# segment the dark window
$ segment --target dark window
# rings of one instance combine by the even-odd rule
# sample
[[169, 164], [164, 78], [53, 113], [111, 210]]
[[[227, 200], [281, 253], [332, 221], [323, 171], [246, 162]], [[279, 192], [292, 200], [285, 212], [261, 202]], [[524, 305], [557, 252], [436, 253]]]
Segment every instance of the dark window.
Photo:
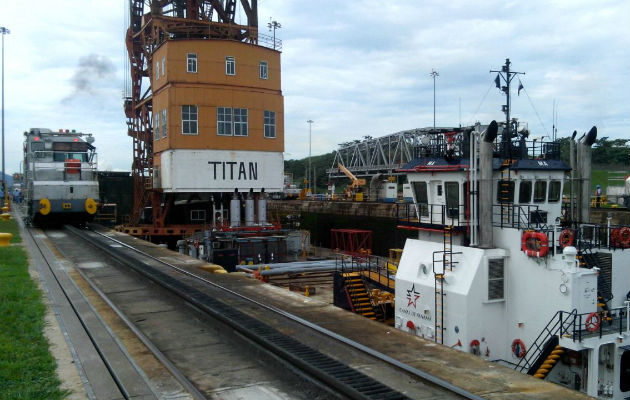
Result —
[[413, 182], [412, 185], [417, 204], [418, 204], [419, 210], [421, 216], [428, 216], [428, 203], [427, 182]]
[[488, 260], [488, 300], [500, 300], [504, 299], [504, 259], [500, 258], [501, 259], [492, 259]]
[[445, 182], [445, 183], [447, 216], [450, 218], [459, 218], [459, 184], [456, 182]]
[[497, 203], [513, 203], [514, 197], [515, 181], [501, 180], [498, 182], [497, 193]]
[[550, 182], [549, 187], [549, 192], [548, 201], [551, 202], [556, 202], [560, 200], [561, 188], [561, 182], [559, 181], [554, 180]]
[[519, 203], [530, 203], [531, 201], [532, 189], [532, 182], [530, 181], [521, 181], [519, 187]]
[[546, 198], [547, 182], [545, 181], [536, 181], [534, 187], [534, 203], [540, 203], [545, 202]]
[[437, 196], [442, 196], [443, 188], [442, 190], [442, 185], [437, 185]]

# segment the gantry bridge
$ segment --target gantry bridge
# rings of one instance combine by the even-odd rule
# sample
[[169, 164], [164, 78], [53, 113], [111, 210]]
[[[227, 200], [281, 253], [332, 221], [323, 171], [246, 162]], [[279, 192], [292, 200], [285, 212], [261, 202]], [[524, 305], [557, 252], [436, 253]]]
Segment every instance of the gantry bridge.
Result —
[[364, 136], [364, 140], [357, 140], [340, 144], [336, 151], [332, 167], [326, 171], [331, 179], [347, 177], [337, 166], [341, 164], [357, 176], [370, 177], [378, 174], [397, 175], [404, 174], [395, 171], [415, 158], [414, 150], [421, 145], [428, 145], [436, 139], [441, 134], [460, 130], [463, 128], [435, 127], [419, 128], [401, 131], [384, 136], [375, 138], [368, 136]]

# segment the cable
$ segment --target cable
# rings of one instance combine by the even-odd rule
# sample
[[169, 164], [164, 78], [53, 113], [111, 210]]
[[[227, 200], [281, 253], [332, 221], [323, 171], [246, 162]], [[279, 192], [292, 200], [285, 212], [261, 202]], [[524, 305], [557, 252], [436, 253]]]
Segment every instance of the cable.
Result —
[[487, 92], [486, 92], [478, 106], [472, 118], [471, 117], [471, 121], [468, 126], [472, 126], [474, 123], [474, 119], [479, 111], [487, 96], [494, 83], [494, 81], [493, 81], [488, 88]]
[[553, 140], [553, 137], [549, 136], [549, 133], [547, 129], [541, 119], [530, 97], [527, 92], [527, 91], [523, 86], [522, 89], [525, 93], [528, 99], [530, 104], [536, 115], [544, 131], [550, 139], [551, 140]]

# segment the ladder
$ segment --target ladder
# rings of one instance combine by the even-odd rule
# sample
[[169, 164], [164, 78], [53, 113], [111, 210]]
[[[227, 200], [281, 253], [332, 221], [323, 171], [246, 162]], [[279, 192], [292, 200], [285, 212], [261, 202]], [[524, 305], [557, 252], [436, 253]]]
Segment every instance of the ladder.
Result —
[[447, 270], [450, 272], [456, 263], [453, 261], [452, 240], [453, 226], [445, 226], [443, 230], [443, 250], [434, 252], [433, 257], [434, 289], [434, 304], [435, 314], [434, 318], [435, 340], [438, 343], [443, 344], [444, 340], [444, 307], [446, 294], [444, 290], [445, 275]]
[[352, 272], [348, 273], [341, 273], [344, 280], [344, 284], [348, 294], [352, 311], [367, 318], [374, 320], [382, 319], [382, 317], [376, 313], [371, 301], [369, 292], [368, 292], [362, 277], [358, 272]]

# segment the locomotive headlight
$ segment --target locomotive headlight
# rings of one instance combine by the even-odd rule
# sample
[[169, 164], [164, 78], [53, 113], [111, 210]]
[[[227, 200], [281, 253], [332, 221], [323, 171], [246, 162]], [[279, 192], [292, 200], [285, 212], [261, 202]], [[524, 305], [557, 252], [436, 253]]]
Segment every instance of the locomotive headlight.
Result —
[[87, 198], [85, 201], [84, 206], [87, 213], [91, 215], [95, 214], [97, 210], [97, 204], [95, 200], [91, 198]]
[[44, 198], [39, 201], [39, 213], [44, 216], [49, 214], [51, 210], [51, 206], [50, 201], [46, 198]]

